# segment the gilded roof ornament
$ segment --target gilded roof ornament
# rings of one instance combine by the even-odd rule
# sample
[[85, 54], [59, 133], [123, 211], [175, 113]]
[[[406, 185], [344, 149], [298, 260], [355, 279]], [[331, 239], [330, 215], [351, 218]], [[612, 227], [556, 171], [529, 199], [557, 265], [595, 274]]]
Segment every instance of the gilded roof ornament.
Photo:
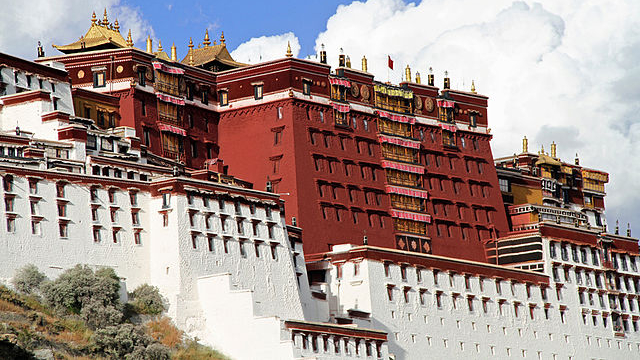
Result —
[[171, 60], [175, 62], [176, 60], [177, 62], [177, 49], [175, 45], [175, 43], [173, 43], [171, 47]]
[[114, 27], [113, 27], [115, 31], [119, 32], [119, 27], [120, 29], [119, 23], [117, 17], [114, 23]]
[[131, 34], [131, 30], [129, 28], [128, 35], [126, 41], [126, 46], [129, 47], [133, 47], [134, 44], [132, 38]]
[[290, 43], [288, 40], [287, 47], [286, 57], [291, 57], [293, 56], [290, 44]]
[[194, 45], [191, 36], [190, 38], [188, 47], [191, 49], [193, 49]]
[[158, 52], [162, 52], [163, 50], [160, 38], [158, 41]]
[[223, 30], [221, 33], [220, 42], [223, 46], [225, 44], [225, 40], [224, 33]]
[[107, 10], [105, 7], [102, 23], [103, 26], [107, 26], [109, 23], [107, 15]]
[[211, 44], [210, 38], [209, 36], [208, 29], [205, 30], [205, 35], [203, 43], [204, 46], [207, 47]]
[[92, 22], [92, 26], [96, 25], [97, 19], [95, 11], [94, 11], [92, 15], [91, 22]]
[[471, 88], [471, 92], [475, 94], [476, 92], [477, 94], [476, 90], [474, 80], [472, 80]]

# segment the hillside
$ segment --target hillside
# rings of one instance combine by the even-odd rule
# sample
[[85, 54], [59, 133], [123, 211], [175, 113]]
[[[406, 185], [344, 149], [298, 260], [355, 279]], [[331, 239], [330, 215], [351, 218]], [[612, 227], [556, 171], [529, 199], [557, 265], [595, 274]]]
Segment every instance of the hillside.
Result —
[[80, 316], [71, 312], [65, 313], [44, 304], [37, 295], [29, 295], [16, 292], [4, 286], [0, 286], [0, 359], [6, 360], [17, 359], [44, 359], [49, 360], [72, 359], [98, 359], [163, 360], [173, 359], [180, 360], [229, 360], [225, 356], [188, 338], [172, 324], [170, 319], [166, 317], [139, 314], [131, 304], [125, 304], [126, 314], [118, 324], [99, 328], [92, 327]]

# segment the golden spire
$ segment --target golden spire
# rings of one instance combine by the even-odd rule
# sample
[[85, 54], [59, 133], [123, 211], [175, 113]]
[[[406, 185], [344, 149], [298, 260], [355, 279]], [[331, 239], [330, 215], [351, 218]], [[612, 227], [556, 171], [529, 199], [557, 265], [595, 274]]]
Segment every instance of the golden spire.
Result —
[[540, 154], [544, 155], [545, 154], [544, 147], [545, 146], [541, 145], [541, 149], [539, 153]]
[[92, 26], [96, 25], [97, 19], [95, 11], [94, 11], [92, 15], [91, 22], [92, 22]]
[[476, 92], [476, 90], [474, 80], [472, 80], [471, 88], [471, 92], [475, 94]]
[[556, 158], [557, 150], [557, 146], [554, 141], [553, 141], [551, 145], [551, 157]]
[[409, 65], [407, 65], [405, 71], [405, 77], [407, 82], [411, 82], [411, 71]]
[[211, 43], [208, 32], [208, 29], [206, 29], [203, 44], [206, 47], [208, 47]]
[[362, 61], [362, 71], [366, 72], [368, 71], [367, 66], [367, 60], [366, 56], [363, 56]]
[[421, 84], [421, 79], [419, 71], [418, 73], [417, 71], [415, 77], [415, 81], [417, 84]]
[[160, 38], [158, 44], [158, 52], [162, 52], [163, 50]]
[[126, 45], [129, 47], [133, 47], [134, 44], [133, 43], [131, 34], [131, 30], [129, 28], [128, 35], [126, 41]]
[[117, 31], [119, 34], [119, 27], [120, 29], [119, 23], [117, 17], [114, 23], [114, 27], [115, 31]]
[[107, 26], [109, 23], [107, 16], [107, 10], [105, 7], [102, 23], [103, 26]]
[[171, 47], [171, 60], [173, 61], [177, 61], [177, 50], [174, 42]]
[[221, 44], [226, 46], [225, 43], [224, 33], [222, 30], [221, 34], [220, 41]]
[[286, 57], [291, 57], [293, 56], [290, 44], [290, 43], [288, 40], [287, 46]]
[[523, 151], [521, 152], [526, 153], [528, 152], [528, 140], [525, 135], [522, 141], [523, 147]]
[[152, 47], [152, 40], [150, 36], [151, 35], [149, 35], [146, 42], [146, 50], [148, 53], [152, 53], [153, 52]]
[[194, 64], [193, 57], [193, 51], [194, 45], [191, 37], [189, 43], [188, 47], [189, 47], [188, 53], [189, 59], [188, 63], [189, 65], [193, 65]]

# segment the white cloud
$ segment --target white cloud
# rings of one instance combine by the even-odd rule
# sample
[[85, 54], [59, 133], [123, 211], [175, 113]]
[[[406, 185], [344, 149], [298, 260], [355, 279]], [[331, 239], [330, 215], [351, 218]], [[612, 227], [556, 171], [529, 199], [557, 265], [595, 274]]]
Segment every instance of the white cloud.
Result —
[[37, 41], [41, 41], [47, 55], [60, 55], [58, 51], [52, 48], [51, 44], [62, 45], [74, 41], [85, 34], [91, 23], [91, 15], [94, 10], [99, 20], [103, 17], [104, 8], [107, 9], [109, 21], [113, 22], [118, 19], [121, 31], [125, 37], [130, 28], [134, 42], [138, 48], [144, 45], [143, 40], [149, 35], [154, 36], [153, 28], [143, 18], [139, 9], [123, 4], [118, 0], [32, 0], [27, 5], [19, 1], [5, 1], [0, 12], [0, 51], [33, 60], [36, 56]]
[[[410, 64], [414, 73], [419, 70], [425, 80], [428, 67], [433, 66], [437, 83], [441, 84], [444, 71], [449, 70], [453, 88], [468, 89], [473, 78], [479, 92], [489, 96], [489, 121], [494, 137], [493, 143], [494, 156], [508, 155], [521, 150], [521, 138], [526, 134], [530, 140], [530, 151], [537, 151], [542, 144], [548, 152], [551, 141], [558, 143], [558, 155], [566, 161], [571, 161], [578, 152], [582, 165], [608, 171], [611, 175], [607, 199], [607, 214], [611, 225], [618, 217], [623, 223], [640, 221], [640, 162], [635, 158], [640, 152], [640, 105], [637, 101], [640, 94], [640, 2], [632, 0], [622, 1], [573, 0], [561, 2], [550, 0], [520, 2], [507, 0], [480, 2], [473, 0], [426, 0], [419, 3], [406, 3], [401, 0], [370, 0], [339, 7], [336, 12], [327, 22], [327, 30], [319, 34], [316, 40], [316, 52], [324, 43], [332, 66], [337, 64], [338, 48], [343, 48], [354, 64], [365, 54], [369, 60], [369, 70], [382, 80], [400, 81], [406, 65]], [[395, 60], [395, 70], [387, 76], [387, 54]]]
[[298, 55], [301, 47], [298, 39], [292, 31], [284, 34], [271, 36], [263, 36], [251, 39], [239, 45], [231, 54], [235, 61], [252, 64], [260, 62], [272, 60], [285, 57], [288, 41], [290, 44], [292, 51], [294, 57]]

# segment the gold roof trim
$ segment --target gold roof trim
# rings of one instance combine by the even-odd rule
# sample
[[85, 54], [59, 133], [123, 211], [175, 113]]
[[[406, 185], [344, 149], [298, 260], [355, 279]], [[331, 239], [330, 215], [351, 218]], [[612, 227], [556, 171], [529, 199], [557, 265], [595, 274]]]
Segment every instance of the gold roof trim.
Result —
[[98, 21], [94, 11], [91, 21], [91, 25], [87, 33], [78, 40], [68, 45], [53, 45], [54, 48], [64, 53], [69, 53], [94, 50], [93, 48], [105, 45], [115, 48], [123, 48], [128, 47], [127, 42], [120, 32], [119, 29], [119, 23], [110, 24], [107, 19], [106, 8], [103, 21]]

